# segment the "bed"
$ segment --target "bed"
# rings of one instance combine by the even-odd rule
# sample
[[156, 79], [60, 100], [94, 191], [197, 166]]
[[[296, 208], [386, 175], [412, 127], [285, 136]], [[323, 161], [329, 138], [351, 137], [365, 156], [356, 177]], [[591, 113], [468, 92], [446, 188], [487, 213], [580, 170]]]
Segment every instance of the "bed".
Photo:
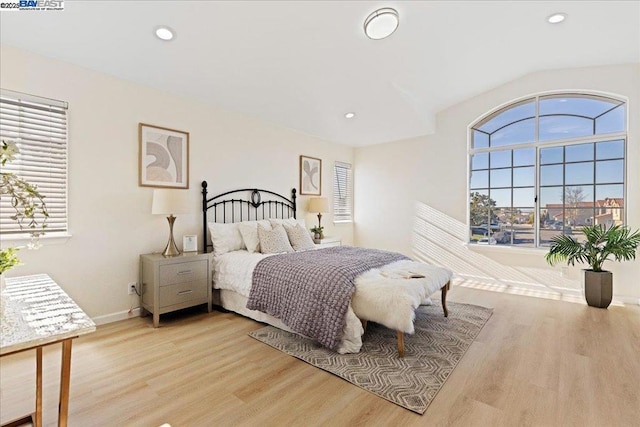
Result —
[[[415, 262], [400, 254], [370, 249], [346, 247], [291, 251], [284, 254], [260, 254], [257, 233], [262, 237], [285, 228], [290, 238], [291, 246], [296, 247], [293, 232], [303, 231], [311, 241], [303, 220], [296, 219], [296, 189], [292, 190], [291, 199], [269, 190], [245, 189], [229, 191], [209, 198], [205, 180], [202, 184], [203, 252], [213, 252], [213, 303], [225, 309], [273, 326], [314, 338], [320, 343], [341, 353], [355, 353], [359, 351], [367, 321], [374, 321], [396, 330], [398, 335], [398, 350], [401, 357], [404, 352], [404, 333], [413, 333], [414, 310], [421, 304], [429, 301], [429, 297], [435, 290], [442, 289], [443, 310], [446, 317], [446, 293], [449, 289], [451, 272], [445, 269]], [[263, 238], [263, 251], [268, 252], [270, 241]], [[304, 242], [304, 249], [312, 249]], [[350, 283], [347, 287], [338, 282]], [[344, 278], [337, 281], [337, 274]]]

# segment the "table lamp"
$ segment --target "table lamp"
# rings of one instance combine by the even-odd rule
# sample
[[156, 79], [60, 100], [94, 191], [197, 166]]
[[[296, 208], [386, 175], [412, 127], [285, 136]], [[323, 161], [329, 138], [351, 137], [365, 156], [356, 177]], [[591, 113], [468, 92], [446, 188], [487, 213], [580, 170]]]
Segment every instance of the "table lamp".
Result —
[[166, 257], [176, 256], [181, 254], [176, 245], [173, 235], [173, 227], [176, 217], [172, 214], [182, 214], [191, 212], [190, 200], [189, 195], [187, 190], [157, 189], [153, 191], [152, 214], [170, 214], [167, 218], [170, 230], [169, 236], [169, 240], [162, 255]]
[[321, 220], [322, 214], [329, 211], [328, 199], [325, 197], [316, 197], [310, 199], [308, 205], [308, 212], [318, 212], [318, 228], [322, 227], [321, 226]]

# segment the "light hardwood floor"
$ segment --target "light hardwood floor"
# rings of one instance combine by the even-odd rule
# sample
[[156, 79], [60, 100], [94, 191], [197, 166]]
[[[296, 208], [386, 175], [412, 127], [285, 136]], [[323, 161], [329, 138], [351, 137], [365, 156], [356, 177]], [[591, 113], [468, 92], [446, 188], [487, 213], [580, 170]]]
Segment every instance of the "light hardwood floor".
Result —
[[[70, 410], [70, 426], [157, 426], [168, 422], [174, 427], [186, 426], [265, 425], [341, 425], [528, 426], [640, 426], [640, 307], [611, 307], [607, 310], [590, 308], [586, 305], [456, 287], [450, 291], [450, 300], [493, 307], [495, 312], [423, 416], [414, 414], [247, 336], [248, 332], [263, 325], [231, 313], [198, 311], [163, 317], [160, 329], [153, 329], [150, 318], [136, 318], [99, 327], [96, 333], [74, 340]], [[0, 358], [0, 416], [3, 423], [31, 411], [34, 398], [34, 354], [29, 353]], [[44, 351], [44, 417], [46, 425], [55, 425], [60, 349], [52, 346]]]

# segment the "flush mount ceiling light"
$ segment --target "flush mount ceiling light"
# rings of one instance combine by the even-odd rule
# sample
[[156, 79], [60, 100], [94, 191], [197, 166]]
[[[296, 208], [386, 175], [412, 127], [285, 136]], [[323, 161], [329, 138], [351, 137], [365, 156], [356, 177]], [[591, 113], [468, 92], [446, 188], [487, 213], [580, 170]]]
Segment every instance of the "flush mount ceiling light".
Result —
[[174, 31], [170, 28], [166, 26], [161, 26], [156, 28], [155, 32], [156, 36], [162, 40], [167, 41], [171, 41], [174, 37]]
[[563, 13], [554, 13], [547, 18], [547, 21], [552, 24], [557, 24], [562, 22], [567, 18], [567, 14]]
[[367, 17], [364, 23], [364, 32], [370, 39], [377, 40], [386, 38], [395, 32], [399, 24], [399, 16], [397, 11], [391, 8], [382, 8], [375, 11]]
[[353, 112], [347, 112], [344, 116], [345, 118], [350, 119], [355, 117], [357, 115]]

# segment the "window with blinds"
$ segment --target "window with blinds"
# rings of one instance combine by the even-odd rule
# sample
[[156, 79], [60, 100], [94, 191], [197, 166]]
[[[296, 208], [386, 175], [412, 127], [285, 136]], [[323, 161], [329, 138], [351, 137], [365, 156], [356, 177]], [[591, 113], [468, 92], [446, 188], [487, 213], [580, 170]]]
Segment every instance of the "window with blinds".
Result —
[[[19, 151], [16, 157], [2, 166], [2, 173], [13, 173], [37, 187], [37, 191], [43, 195], [49, 216], [46, 222], [46, 232], [67, 232], [67, 103], [60, 101], [4, 90], [0, 94], [0, 136], [2, 140], [15, 142]], [[10, 217], [15, 213], [8, 196], [2, 196], [0, 200], [0, 235], [27, 233], [27, 228], [21, 230], [19, 224]], [[37, 218], [39, 224], [45, 218]]]
[[353, 220], [353, 193], [352, 189], [353, 185], [352, 180], [352, 168], [351, 164], [339, 162], [335, 162], [334, 167], [333, 192], [333, 199], [334, 222], [348, 222]]

